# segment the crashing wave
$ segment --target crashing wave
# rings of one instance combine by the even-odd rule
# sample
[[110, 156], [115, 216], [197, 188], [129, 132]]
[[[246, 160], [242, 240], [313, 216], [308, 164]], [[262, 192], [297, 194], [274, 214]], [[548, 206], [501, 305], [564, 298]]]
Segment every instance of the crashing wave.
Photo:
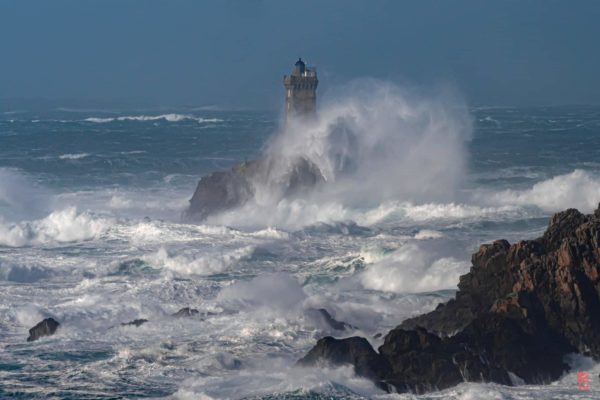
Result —
[[325, 105], [315, 120], [289, 120], [284, 129], [270, 140], [260, 160], [241, 163], [226, 171], [215, 172], [202, 178], [191, 200], [188, 215], [201, 220], [213, 215], [245, 206], [252, 209], [252, 214], [269, 218], [280, 203], [298, 198], [314, 200], [317, 204], [338, 203], [344, 206], [372, 207], [390, 200], [420, 201], [444, 200], [451, 199], [464, 179], [466, 164], [466, 141], [471, 137], [471, 121], [466, 106], [459, 100], [442, 96], [431, 99], [419, 98], [389, 84], [370, 81], [352, 86], [350, 93], [341, 95], [339, 100]]
[[586, 212], [593, 211], [600, 197], [600, 180], [588, 172], [578, 169], [567, 174], [555, 176], [551, 178], [534, 184], [530, 189], [520, 190], [516, 190], [510, 189], [488, 195], [483, 199], [494, 204], [517, 206], [535, 206], [545, 211], [552, 212], [566, 208], [576, 208]]
[[228, 252], [221, 252], [214, 254], [193, 254], [189, 253], [177, 254], [170, 254], [163, 246], [155, 253], [144, 257], [143, 260], [149, 264], [156, 267], [160, 267], [177, 274], [190, 275], [211, 275], [221, 273], [237, 263], [241, 259], [251, 256], [254, 250], [253, 246], [245, 246], [245, 247], [234, 249]]
[[164, 120], [168, 122], [179, 122], [187, 120], [191, 120], [200, 123], [222, 122], [222, 119], [214, 118], [202, 118], [187, 114], [182, 114], [170, 113], [168, 114], [163, 114], [154, 116], [150, 115], [127, 116], [113, 117], [90, 117], [83, 120], [87, 122], [100, 123], [106, 123], [116, 121], [151, 121]]
[[74, 153], [76, 154], [66, 153], [68, 154], [63, 154], [59, 156], [59, 159], [64, 160], [77, 160], [85, 158], [91, 155], [88, 153]]
[[46, 217], [40, 220], [17, 223], [7, 223], [0, 219], [0, 246], [15, 247], [67, 243], [95, 239], [104, 233], [109, 228], [109, 222], [101, 218], [97, 218], [86, 212], [79, 213], [73, 206], [65, 209], [53, 212]]

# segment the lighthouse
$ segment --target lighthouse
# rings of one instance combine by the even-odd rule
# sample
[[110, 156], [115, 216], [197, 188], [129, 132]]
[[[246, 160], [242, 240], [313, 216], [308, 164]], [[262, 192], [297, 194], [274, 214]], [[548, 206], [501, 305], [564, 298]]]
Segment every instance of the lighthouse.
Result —
[[300, 57], [295, 64], [292, 73], [283, 77], [283, 81], [285, 89], [285, 108], [286, 120], [293, 116], [300, 117], [311, 117], [315, 115], [316, 111], [316, 91], [318, 83], [316, 68], [306, 66], [305, 62]]

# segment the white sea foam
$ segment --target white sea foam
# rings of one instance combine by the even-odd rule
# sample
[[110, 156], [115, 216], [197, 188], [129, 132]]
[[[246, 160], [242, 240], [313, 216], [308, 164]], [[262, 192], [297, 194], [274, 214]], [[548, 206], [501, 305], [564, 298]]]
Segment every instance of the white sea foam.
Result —
[[[175, 400], [208, 399], [216, 398], [227, 399], [233, 399], [270, 397], [274, 394], [294, 393], [295, 397], [300, 393], [307, 393], [307, 389], [319, 394], [318, 398], [340, 398], [354, 400], [369, 398], [384, 394], [373, 383], [365, 378], [357, 377], [351, 366], [347, 365], [335, 368], [300, 368], [276, 358], [271, 358], [267, 360], [257, 360], [259, 364], [252, 370], [227, 375], [223, 377], [198, 377], [185, 381], [173, 396]], [[311, 398], [316, 396], [314, 394], [306, 395]]]
[[32, 305], [26, 305], [19, 308], [15, 310], [15, 314], [16, 322], [22, 326], [26, 327], [30, 327], [35, 325], [44, 317], [38, 308]]
[[[269, 173], [266, 179], [259, 178], [254, 181], [255, 199], [237, 213], [229, 212], [212, 220], [217, 223], [233, 224], [254, 219], [258, 223], [282, 227], [297, 227], [322, 222], [352, 219], [348, 209], [367, 210], [397, 199], [418, 203], [437, 200], [446, 201], [454, 197], [464, 178], [467, 158], [466, 143], [471, 138], [471, 119], [463, 102], [455, 96], [447, 94], [426, 98], [389, 84], [375, 81], [365, 81], [351, 85], [331, 101], [325, 101], [316, 120], [290, 121], [286, 127], [268, 143], [263, 158], [268, 159]], [[282, 195], [287, 189], [291, 172], [297, 167], [299, 160], [307, 160], [319, 170], [326, 183], [302, 200], [286, 199]], [[381, 217], [372, 214], [372, 221]]]
[[106, 123], [115, 120], [115, 118], [109, 117], [91, 117], [87, 118], [83, 121], [98, 123]]
[[[412, 98], [403, 98], [410, 104], [404, 109], [415, 124], [395, 125], [385, 104], [380, 115], [362, 105], [336, 113], [333, 105], [324, 116], [323, 133], [309, 129], [314, 146], [298, 143], [298, 154], [307, 154], [327, 168], [330, 189], [301, 200], [260, 197], [256, 203], [199, 225], [180, 223], [179, 215], [191, 193], [179, 191], [173, 174], [152, 188], [74, 189], [55, 196], [22, 171], [0, 169], [0, 243], [24, 247], [0, 250], [0, 326], [3, 361], [41, 370], [35, 386], [19, 371], [4, 371], [5, 380], [17, 390], [42, 397], [52, 390], [68, 391], [76, 385], [80, 394], [135, 392], [145, 396], [173, 390], [173, 381], [179, 386], [173, 398], [234, 398], [316, 396], [338, 398], [413, 399], [413, 394], [384, 394], [368, 381], [356, 376], [352, 368], [294, 368], [295, 364], [326, 330], [306, 318], [306, 307], [325, 308], [337, 319], [359, 327], [355, 334], [369, 338], [375, 348], [382, 343], [371, 339], [375, 333], [385, 333], [405, 318], [429, 311], [452, 295], [452, 291], [421, 293], [455, 287], [459, 275], [468, 269], [468, 252], [458, 255], [461, 249], [476, 245], [482, 236], [494, 234], [495, 224], [462, 223], [529, 218], [570, 199], [559, 196], [550, 205], [542, 203], [552, 197], [550, 183], [521, 190], [480, 192], [475, 195], [451, 196], [460, 181], [460, 163], [452, 157], [462, 157], [465, 136], [428, 132], [428, 112], [436, 125], [444, 125], [443, 113], [411, 110]], [[493, 384], [465, 383], [445, 391], [416, 396], [431, 399], [529, 399], [577, 398], [575, 371], [552, 385], [507, 387]], [[388, 175], [369, 163], [351, 169], [347, 163], [367, 156], [352, 146], [354, 133], [369, 136], [368, 121], [374, 123], [373, 137], [360, 144], [370, 156], [389, 155], [374, 149], [390, 143], [390, 152], [405, 139], [418, 162], [411, 164], [406, 177], [395, 169], [403, 167], [390, 156]], [[28, 329], [47, 316], [55, 316], [61, 323], [59, 334], [23, 348]], [[435, 168], [427, 165], [427, 146], [420, 147], [420, 133], [429, 138], [422, 143], [451, 143], [448, 153]], [[444, 172], [434, 172], [449, 165], [448, 195], [429, 187], [428, 179], [443, 183]], [[174, 318], [170, 315], [186, 305], [200, 310], [202, 318]], [[68, 360], [53, 360], [52, 389], [46, 385], [47, 356], [65, 355]], [[581, 190], [576, 183], [553, 189], [574, 191], [589, 199], [581, 202], [589, 205], [596, 192]], [[592, 378], [600, 373], [600, 367], [589, 360], [579, 360], [571, 367], [589, 370]], [[597, 184], [592, 172], [579, 176], [564, 175], [563, 181]], [[520, 224], [496, 224], [514, 234], [522, 235]], [[119, 325], [139, 317], [151, 321], [139, 327]], [[70, 205], [95, 212], [68, 211]], [[592, 385], [590, 397], [599, 397], [599, 391]], [[375, 107], [382, 103], [371, 99], [365, 104]], [[76, 380], [82, 370], [89, 380]], [[412, 190], [423, 179], [424, 189]], [[390, 104], [399, 104], [393, 92]], [[387, 121], [378, 126], [376, 116]], [[433, 149], [437, 158], [443, 150]], [[405, 127], [415, 130], [404, 135]]]
[[260, 205], [253, 201], [250, 202], [238, 209], [230, 210], [218, 215], [209, 216], [206, 221], [212, 225], [219, 225], [256, 228], [272, 226], [287, 229], [296, 229], [319, 222], [337, 221], [347, 219], [347, 212], [341, 204], [331, 203], [318, 203], [310, 202], [304, 199], [283, 199], [270, 207], [264, 205]]
[[164, 120], [168, 122], [178, 122], [186, 120], [192, 120], [201, 124], [206, 123], [222, 122], [224, 120], [217, 118], [204, 118], [186, 114], [168, 113], [170, 114], [152, 115], [122, 116], [118, 117], [90, 117], [83, 120], [87, 122], [100, 123], [106, 123], [116, 121], [151, 121]]
[[35, 181], [18, 169], [4, 168], [0, 168], [0, 220], [9, 221], [16, 221], [27, 218], [37, 218], [50, 212], [48, 205], [50, 201], [50, 195], [49, 191], [39, 186]]
[[142, 154], [147, 153], [145, 150], [134, 150], [130, 151], [125, 151], [119, 152], [119, 154], [126, 155]]
[[47, 268], [33, 264], [22, 263], [20, 264], [15, 264], [4, 262], [0, 258], [0, 278], [8, 281], [25, 283], [26, 282], [35, 282], [50, 277], [53, 273]]
[[505, 205], [497, 207], [484, 207], [475, 205], [452, 203], [436, 203], [414, 204], [406, 203], [402, 206], [404, 217], [410, 220], [419, 222], [437, 220], [453, 220], [478, 219], [502, 216], [510, 216], [515, 217], [523, 214], [523, 212], [520, 207], [513, 205]]
[[259, 276], [248, 282], [243, 281], [239, 281], [225, 288], [220, 292], [217, 300], [218, 302], [236, 310], [249, 308], [260, 313], [264, 313], [267, 309], [291, 314], [302, 307], [302, 303], [307, 297], [301, 286], [295, 278], [287, 274], [279, 273], [278, 274], [264, 275]]
[[431, 239], [435, 239], [443, 237], [443, 233], [433, 230], [423, 229], [425, 230], [421, 230], [414, 235], [414, 239], [421, 240]]
[[299, 229], [303, 227], [320, 223], [336, 223], [340, 221], [353, 221], [362, 226], [373, 226], [388, 221], [424, 222], [516, 218], [526, 216], [527, 212], [522, 206], [510, 204], [503, 205], [485, 206], [462, 203], [415, 203], [399, 201], [388, 201], [371, 209], [360, 207], [354, 208], [335, 200], [326, 200], [320, 201], [314, 197], [307, 199], [282, 199], [270, 207], [251, 202], [238, 209], [233, 210], [214, 216], [210, 216], [207, 220], [210, 224], [243, 227], [275, 226], [285, 229]]
[[63, 154], [59, 156], [59, 159], [64, 160], [77, 160], [85, 158], [91, 155], [88, 153], [76, 153], [72, 154], [70, 153], [66, 153], [68, 154]]
[[129, 218], [143, 218], [147, 216], [175, 221], [179, 221], [181, 213], [189, 203], [189, 195], [187, 191], [162, 190], [121, 187], [115, 189], [102, 187], [97, 190], [85, 190], [65, 192], [56, 195], [48, 202], [55, 208], [67, 204], [83, 209], [88, 209]]
[[583, 212], [590, 212], [595, 209], [600, 201], [600, 180], [588, 172], [583, 170], [578, 169], [568, 174], [559, 175], [547, 180], [536, 183], [530, 189], [520, 190], [507, 190], [496, 193], [482, 193], [479, 195], [483, 201], [504, 205], [519, 206], [536, 206], [545, 211], [553, 212], [568, 208], [577, 208]]
[[133, 203], [131, 199], [128, 199], [120, 195], [112, 195], [109, 202], [109, 207], [115, 209], [127, 209], [132, 207]]
[[188, 251], [175, 254], [170, 254], [163, 246], [155, 253], [143, 257], [144, 260], [153, 266], [160, 267], [177, 274], [190, 275], [209, 275], [221, 273], [233, 266], [240, 260], [251, 255], [255, 249], [251, 245], [231, 250], [218, 250], [212, 254], [200, 253]]
[[[449, 198], [463, 178], [466, 158], [465, 143], [471, 137], [471, 121], [466, 108], [456, 96], [447, 94], [436, 97], [424, 98], [401, 88], [385, 83], [373, 81], [356, 82], [345, 89], [334, 100], [325, 103], [316, 122], [292, 121], [280, 135], [275, 137], [269, 144], [267, 153], [269, 157], [287, 164], [299, 158], [307, 159], [316, 164], [328, 183], [326, 196], [340, 199], [351, 196], [372, 204], [378, 204], [385, 200], [401, 198], [418, 199]], [[288, 169], [283, 164], [282, 173]]]
[[290, 235], [286, 232], [272, 227], [268, 227], [268, 228], [249, 233], [250, 236], [258, 238], [273, 239], [288, 239]]
[[93, 239], [98, 237], [105, 232], [110, 227], [110, 222], [102, 218], [98, 218], [86, 212], [77, 212], [76, 208], [71, 207], [53, 212], [46, 217], [40, 220], [15, 223], [11, 223], [0, 221], [0, 246], [16, 247], [73, 242]]
[[423, 222], [439, 220], [456, 220], [475, 219], [522, 216], [523, 211], [520, 207], [513, 205], [505, 205], [492, 207], [488, 206], [482, 206], [471, 204], [450, 202], [448, 203], [415, 203], [400, 201], [389, 201], [363, 213], [356, 213], [352, 217], [357, 223], [365, 225], [372, 225], [383, 222], [388, 219], [405, 220], [416, 222]]
[[360, 281], [365, 288], [400, 293], [413, 293], [455, 288], [458, 281], [459, 276], [468, 271], [469, 264], [464, 261], [460, 261], [450, 257], [435, 258], [431, 253], [427, 252], [414, 243], [408, 243], [387, 256], [366, 267], [365, 271], [359, 277]]

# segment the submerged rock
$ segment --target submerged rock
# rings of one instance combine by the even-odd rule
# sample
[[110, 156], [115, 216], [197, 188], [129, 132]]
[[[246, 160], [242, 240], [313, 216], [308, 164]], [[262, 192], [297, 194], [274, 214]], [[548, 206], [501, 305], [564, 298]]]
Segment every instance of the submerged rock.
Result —
[[339, 349], [351, 347], [350, 354], [356, 353], [356, 338], [352, 342], [330, 338], [320, 341], [301, 361], [301, 365], [314, 365], [322, 362], [334, 364], [352, 364], [357, 374], [367, 377], [378, 383], [384, 382], [400, 392], [410, 391], [418, 393], [446, 388], [467, 381], [484, 381], [510, 385], [517, 381], [532, 384], [546, 383], [558, 379], [569, 367], [563, 361], [565, 354], [577, 352], [600, 360], [600, 207], [594, 214], [585, 215], [572, 208], [553, 216], [544, 235], [537, 239], [510, 244], [503, 239], [483, 246], [473, 255], [471, 271], [461, 277], [455, 298], [431, 312], [405, 321], [385, 336], [384, 343], [376, 353], [364, 338], [359, 347], [361, 357], [338, 355]]
[[29, 330], [29, 337], [27, 338], [27, 342], [31, 342], [36, 340], [44, 336], [49, 336], [54, 334], [60, 325], [57, 321], [52, 318], [46, 318], [37, 324]]
[[129, 322], [123, 323], [122, 322], [121, 326], [134, 326], [138, 327], [147, 322], [149, 321], [146, 319], [136, 319]]
[[344, 322], [334, 319], [328, 311], [324, 308], [316, 309], [311, 308], [306, 311], [307, 315], [319, 322], [334, 330], [341, 331], [352, 330], [357, 329], [351, 325]]
[[193, 309], [189, 307], [184, 307], [177, 311], [177, 312], [171, 315], [174, 317], [191, 317], [199, 314], [199, 312], [197, 309]]
[[247, 161], [235, 165], [229, 170], [213, 172], [201, 178], [190, 201], [190, 205], [186, 213], [186, 217], [198, 220], [202, 220], [212, 215], [242, 206], [254, 197], [258, 186], [269, 188], [275, 188], [284, 197], [296, 196], [307, 190], [311, 189], [324, 180], [321, 172], [316, 165], [304, 158], [299, 159], [286, 165], [287, 171], [280, 171], [282, 166], [271, 159]]

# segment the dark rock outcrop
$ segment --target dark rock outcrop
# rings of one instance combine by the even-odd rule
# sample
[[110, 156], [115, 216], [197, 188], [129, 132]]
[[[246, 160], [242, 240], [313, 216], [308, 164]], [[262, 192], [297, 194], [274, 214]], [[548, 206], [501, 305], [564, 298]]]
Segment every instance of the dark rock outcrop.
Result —
[[54, 334], [60, 325], [57, 321], [52, 318], [46, 318], [34, 326], [33, 328], [29, 329], [29, 335], [26, 342], [31, 342], [36, 340], [44, 336], [50, 336]]
[[286, 171], [279, 171], [284, 166], [272, 159], [263, 159], [243, 162], [235, 165], [229, 170], [213, 172], [201, 178], [190, 201], [190, 205], [186, 213], [186, 217], [197, 220], [202, 220], [212, 215], [242, 206], [254, 197], [258, 185], [266, 188], [275, 187], [283, 197], [299, 196], [304, 191], [311, 189], [324, 180], [320, 170], [315, 164], [304, 158], [300, 158], [293, 162], [285, 164]]
[[[572, 208], [553, 216], [544, 235], [537, 239], [510, 244], [503, 239], [483, 246], [473, 255], [471, 271], [461, 277], [455, 298], [431, 312], [405, 321], [386, 335], [383, 345], [375, 352], [365, 340], [359, 343], [356, 338], [321, 341], [299, 362], [303, 365], [314, 365], [317, 361], [335, 364], [353, 364], [357, 374], [370, 378], [380, 385], [382, 381], [399, 391], [422, 392], [450, 387], [464, 381], [487, 381], [510, 385], [515, 382], [546, 383], [559, 378], [568, 368], [563, 359], [567, 353], [578, 352], [600, 360], [600, 207], [594, 214], [585, 215]], [[340, 348], [350, 353], [368, 354], [368, 357], [343, 357], [336, 355]]]
[[316, 345], [305, 357], [298, 361], [298, 364], [305, 366], [314, 365], [325, 360], [334, 364], [354, 364], [357, 374], [376, 380], [380, 376], [384, 375], [390, 367], [385, 358], [375, 352], [367, 340], [361, 337], [356, 336], [341, 340], [329, 336], [318, 340]]
[[306, 310], [306, 314], [314, 320], [334, 330], [338, 331], [355, 330], [355, 327], [342, 321], [339, 321], [332, 317], [330, 313], [324, 308], [316, 309], [311, 308], [311, 309]]
[[252, 179], [260, 169], [260, 164], [257, 160], [238, 164], [229, 170], [213, 172], [201, 178], [191, 199], [187, 215], [196, 219], [201, 220], [211, 215], [241, 206], [254, 196], [254, 187], [252, 183]]
[[177, 312], [171, 315], [174, 317], [190, 317], [195, 316], [199, 314], [199, 312], [197, 309], [193, 309], [189, 307], [184, 307], [177, 311]]
[[121, 326], [134, 326], [138, 327], [147, 322], [149, 321], [146, 319], [136, 319], [129, 322], [123, 323], [122, 322]]

